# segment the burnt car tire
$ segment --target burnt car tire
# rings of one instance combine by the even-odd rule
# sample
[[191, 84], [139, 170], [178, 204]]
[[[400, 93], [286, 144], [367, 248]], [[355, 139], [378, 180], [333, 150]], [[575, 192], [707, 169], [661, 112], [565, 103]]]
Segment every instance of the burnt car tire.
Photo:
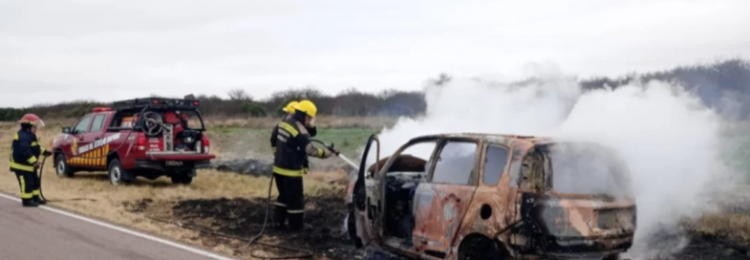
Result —
[[55, 165], [54, 163], [56, 174], [60, 177], [67, 177], [69, 178], [74, 176], [74, 172], [72, 168], [67, 164], [66, 156], [62, 153], [58, 153], [56, 156]]
[[458, 260], [502, 260], [506, 259], [503, 251], [499, 249], [498, 244], [494, 241], [486, 237], [473, 236], [466, 239], [462, 242], [459, 248], [458, 256]]
[[109, 163], [108, 174], [109, 180], [111, 184], [116, 185], [120, 185], [129, 184], [132, 182], [131, 181], [124, 178], [124, 177], [127, 173], [122, 167], [122, 165], [119, 159], [114, 159]]

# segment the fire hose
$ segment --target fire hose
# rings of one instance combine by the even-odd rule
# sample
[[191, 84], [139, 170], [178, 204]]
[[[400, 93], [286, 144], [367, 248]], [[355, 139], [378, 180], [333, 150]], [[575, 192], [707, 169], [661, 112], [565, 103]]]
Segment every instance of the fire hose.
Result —
[[[266, 210], [263, 224], [259, 233], [255, 236], [251, 238], [245, 246], [245, 248], [249, 247], [252, 243], [257, 243], [257, 241], [264, 233], [268, 220], [270, 214], [272, 194], [272, 190], [274, 179], [273, 174], [270, 179], [268, 190], [268, 194], [266, 204]], [[280, 259], [303, 258], [309, 258], [313, 257], [314, 253], [310, 251], [293, 248], [283, 247], [275, 245], [273, 247], [285, 249], [290, 251], [305, 252], [305, 254], [300, 256], [274, 257], [270, 257], [260, 256], [253, 254], [250, 255], [255, 258], [264, 259]], [[334, 148], [333, 142], [329, 147], [324, 142], [314, 139], [310, 139], [311, 142], [319, 143], [338, 156], [340, 156], [338, 152]]]
[[[50, 201], [45, 198], [45, 197], [43, 193], [42, 183], [43, 171], [46, 160], [48, 156], [42, 156], [42, 159], [40, 165], [38, 169], [38, 174], [37, 172], [39, 189], [40, 194], [39, 195], [41, 199], [45, 201]], [[83, 200], [96, 201], [95, 199], [83, 198], [74, 198], [70, 199], [66, 199], [72, 201], [79, 200]]]
[[[279, 256], [275, 257], [261, 256], [255, 254], [251, 254], [252, 257], [260, 259], [288, 259], [311, 258], [314, 256], [314, 252], [298, 248], [289, 247], [260, 242], [258, 241], [263, 235], [267, 226], [270, 214], [273, 184], [275, 177], [272, 175], [269, 182], [268, 192], [266, 204], [266, 210], [263, 223], [258, 234], [250, 238], [242, 237], [238, 236], [214, 231], [192, 225], [186, 225], [153, 217], [147, 215], [146, 217], [158, 221], [197, 231], [204, 233], [246, 242], [245, 249], [254, 244], [280, 249], [292, 252], [297, 252], [301, 253], [297, 255]], [[315, 139], [311, 139], [310, 142], [318, 143], [322, 145], [332, 152], [351, 166], [358, 169], [358, 167], [344, 156], [339, 154], [334, 148], [333, 144], [327, 146], [324, 142]]]

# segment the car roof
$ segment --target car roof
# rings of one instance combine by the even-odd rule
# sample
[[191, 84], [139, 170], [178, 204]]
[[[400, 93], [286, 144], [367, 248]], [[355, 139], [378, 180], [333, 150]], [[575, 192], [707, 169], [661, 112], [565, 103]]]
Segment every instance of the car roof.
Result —
[[412, 140], [429, 139], [452, 138], [458, 138], [476, 140], [482, 140], [487, 141], [493, 143], [505, 143], [510, 140], [517, 140], [523, 142], [527, 142], [531, 144], [543, 143], [547, 143], [552, 142], [551, 138], [542, 136], [522, 135], [505, 134], [495, 133], [444, 133], [446, 134], [425, 135], [413, 138]]

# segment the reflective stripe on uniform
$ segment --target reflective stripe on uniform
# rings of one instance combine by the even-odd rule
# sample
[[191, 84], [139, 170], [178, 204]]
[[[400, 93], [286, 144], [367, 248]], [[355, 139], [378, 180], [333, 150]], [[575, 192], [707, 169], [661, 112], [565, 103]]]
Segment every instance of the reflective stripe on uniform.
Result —
[[14, 140], [19, 140], [19, 136], [17, 132], [14, 137]]
[[278, 174], [281, 175], [291, 177], [302, 177], [304, 173], [303, 174], [303, 170], [294, 170], [286, 169], [275, 166], [273, 168], [273, 172]]
[[286, 204], [279, 202], [277, 202], [273, 203], [277, 206], [284, 207], [286, 207]]
[[30, 199], [34, 196], [33, 195], [32, 193], [25, 193], [26, 187], [26, 185], [25, 180], [23, 176], [19, 176], [19, 178], [21, 185], [21, 196], [19, 196], [23, 199]]
[[30, 164], [34, 164], [37, 160], [38, 159], [34, 156], [33, 156], [26, 161]]
[[289, 124], [285, 122], [280, 122], [279, 125], [280, 128], [282, 128], [292, 135], [294, 137], [295, 137], [299, 134], [298, 130]]
[[10, 168], [12, 169], [24, 171], [29, 172], [34, 172], [34, 167], [32, 166], [19, 164], [12, 161], [11, 160]]
[[300, 210], [292, 210], [288, 209], [287, 212], [287, 213], [292, 214], [299, 214], [304, 213], [304, 209]]
[[37, 146], [38, 146], [38, 142], [32, 142], [30, 146], [32, 147]]
[[322, 149], [318, 148], [317, 147], [317, 151], [316, 155], [317, 157], [321, 157], [322, 158], [324, 154], [324, 151]]
[[32, 195], [37, 196], [41, 195], [40, 194], [40, 190], [39, 189], [35, 189], [37, 190], [32, 191]]

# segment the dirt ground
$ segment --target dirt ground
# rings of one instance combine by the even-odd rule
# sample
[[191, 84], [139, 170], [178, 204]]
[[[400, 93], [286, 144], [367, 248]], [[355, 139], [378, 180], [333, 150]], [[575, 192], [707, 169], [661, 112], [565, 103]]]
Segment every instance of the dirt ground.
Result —
[[[143, 213], [156, 218], [185, 225], [189, 228], [196, 228], [249, 239], [255, 236], [260, 232], [265, 219], [267, 200], [263, 198], [246, 199], [242, 198], [229, 199], [225, 198], [217, 199], [193, 199], [176, 202], [172, 201], [164, 201], [142, 200], [137, 203], [125, 206], [132, 212]], [[362, 257], [362, 252], [358, 252], [349, 242], [346, 234], [342, 229], [346, 211], [342, 206], [342, 201], [338, 194], [331, 193], [306, 197], [306, 210], [305, 215], [306, 229], [299, 232], [294, 232], [287, 230], [277, 230], [271, 226], [273, 208], [269, 214], [268, 223], [263, 236], [259, 242], [283, 245], [313, 252], [314, 256], [310, 259], [353, 259]], [[229, 239], [219, 236], [207, 234], [196, 238], [206, 245], [220, 244], [229, 242], [235, 246], [235, 255], [249, 257], [251, 253], [274, 257], [297, 256], [306, 252], [296, 252], [255, 244], [247, 248], [245, 242], [240, 243], [235, 239]]]

